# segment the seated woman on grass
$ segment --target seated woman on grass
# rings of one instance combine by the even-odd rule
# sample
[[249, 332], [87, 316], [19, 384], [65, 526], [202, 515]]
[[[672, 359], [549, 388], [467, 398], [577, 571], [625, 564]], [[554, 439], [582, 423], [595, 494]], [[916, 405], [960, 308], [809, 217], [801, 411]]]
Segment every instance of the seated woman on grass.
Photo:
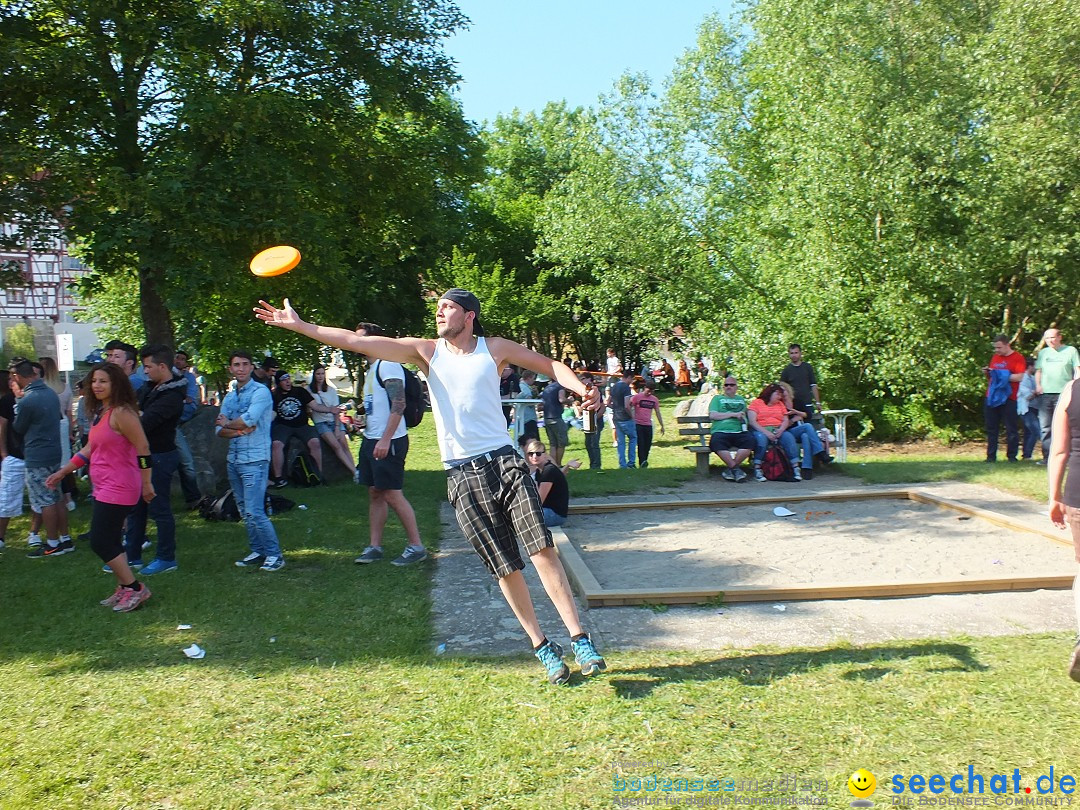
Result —
[[[795, 437], [788, 431], [791, 424], [783, 398], [783, 390], [779, 383], [772, 383], [764, 387], [758, 398], [750, 403], [747, 414], [757, 445], [754, 461], [754, 471], [755, 479], [760, 482], [766, 480], [761, 467], [769, 443], [778, 443], [791, 461], [796, 481], [801, 481], [806, 468], [801, 471], [795, 463], [798, 458], [798, 450]], [[804, 443], [806, 449], [805, 458], [808, 463], [813, 459], [808, 448]], [[809, 441], [803, 437], [804, 442]]]
[[562, 526], [568, 516], [569, 496], [568, 484], [564, 473], [564, 469], [578, 469], [582, 464], [576, 459], [570, 460], [565, 468], [561, 470], [547, 453], [544, 444], [536, 439], [531, 439], [525, 445], [525, 457], [533, 477], [536, 482], [546, 527]]

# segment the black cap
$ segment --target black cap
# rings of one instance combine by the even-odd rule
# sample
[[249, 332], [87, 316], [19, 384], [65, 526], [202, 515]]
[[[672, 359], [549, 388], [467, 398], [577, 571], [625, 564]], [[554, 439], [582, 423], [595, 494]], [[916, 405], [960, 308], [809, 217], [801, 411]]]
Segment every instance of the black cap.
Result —
[[280, 368], [280, 363], [275, 358], [271, 357], [266, 357], [261, 364], [262, 369], [266, 370], [270, 370], [272, 368]]
[[476, 296], [472, 293], [463, 289], [457, 288], [453, 288], [444, 292], [440, 298], [452, 301], [460, 306], [466, 311], [472, 311], [475, 315], [473, 326], [473, 333], [478, 336], [484, 336], [485, 332], [479, 320], [480, 314], [480, 304]]

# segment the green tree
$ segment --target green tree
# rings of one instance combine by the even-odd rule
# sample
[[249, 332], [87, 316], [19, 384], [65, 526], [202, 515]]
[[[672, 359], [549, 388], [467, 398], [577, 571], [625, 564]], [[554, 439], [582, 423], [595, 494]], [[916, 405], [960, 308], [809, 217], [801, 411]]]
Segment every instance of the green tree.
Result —
[[[456, 241], [460, 219], [458, 200], [478, 169], [473, 133], [446, 92], [457, 77], [438, 43], [464, 22], [456, 7], [441, 0], [409, 0], [388, 4], [266, 1], [243, 4], [181, 0], [148, 6], [119, 0], [30, 1], [5, 5], [0, 15], [2, 73], [0, 132], [3, 178], [21, 191], [7, 195], [7, 205], [70, 203], [66, 226], [82, 241], [87, 261], [106, 277], [135, 273], [137, 288], [131, 290], [149, 339], [196, 341], [221, 356], [232, 345], [272, 345], [286, 353], [306, 351], [301, 344], [267, 336], [245, 314], [258, 296], [291, 297], [310, 314], [341, 323], [384, 303], [387, 320], [416, 323], [423, 313], [419, 275]], [[278, 280], [253, 280], [245, 268], [255, 250], [282, 242], [298, 245], [305, 257], [300, 267]]]
[[1078, 159], [1067, 134], [1076, 123], [1076, 11], [1069, 2], [1039, 4], [1015, 0], [975, 4], [954, 0], [924, 2], [831, 0], [761, 0], [747, 10], [739, 37], [714, 19], [702, 27], [698, 48], [683, 59], [666, 100], [701, 188], [688, 196], [687, 217], [715, 258], [715, 296], [725, 307], [699, 323], [695, 333], [748, 380], [766, 382], [783, 366], [786, 342], [801, 341], [825, 379], [826, 396], [835, 404], [857, 403], [885, 429], [926, 430], [966, 414], [977, 418], [990, 335], [1002, 330], [1023, 339], [1036, 321], [1068, 317], [1075, 290], [1077, 252], [1073, 217]]

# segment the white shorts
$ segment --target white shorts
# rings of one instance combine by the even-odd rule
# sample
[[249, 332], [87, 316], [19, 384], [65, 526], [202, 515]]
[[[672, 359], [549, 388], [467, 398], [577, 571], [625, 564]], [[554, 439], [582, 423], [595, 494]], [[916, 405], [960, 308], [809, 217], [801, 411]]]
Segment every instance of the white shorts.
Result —
[[0, 466], [0, 517], [5, 518], [17, 517], [22, 516], [25, 485], [25, 461], [8, 454]]

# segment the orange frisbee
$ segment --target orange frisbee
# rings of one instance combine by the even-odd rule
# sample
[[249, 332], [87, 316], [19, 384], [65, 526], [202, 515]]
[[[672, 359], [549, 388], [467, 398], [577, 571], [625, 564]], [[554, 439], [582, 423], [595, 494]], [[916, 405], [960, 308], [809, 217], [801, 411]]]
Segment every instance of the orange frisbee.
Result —
[[286, 273], [298, 265], [301, 259], [301, 254], [295, 247], [283, 245], [268, 248], [258, 253], [250, 262], [250, 269], [253, 274], [260, 277], [273, 277]]

